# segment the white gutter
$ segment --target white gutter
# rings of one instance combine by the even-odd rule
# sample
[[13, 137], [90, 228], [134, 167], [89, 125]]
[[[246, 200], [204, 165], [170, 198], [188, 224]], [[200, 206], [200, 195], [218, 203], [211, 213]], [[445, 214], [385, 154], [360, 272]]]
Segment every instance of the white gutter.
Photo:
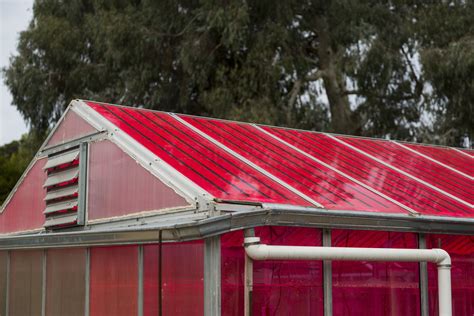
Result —
[[451, 260], [449, 254], [445, 251], [441, 249], [420, 249], [366, 248], [338, 247], [319, 247], [297, 246], [271, 246], [260, 243], [260, 237], [246, 237], [244, 243], [247, 256], [253, 260], [334, 260], [357, 261], [384, 261], [407, 262], [431, 262], [437, 264], [438, 272], [438, 287], [439, 309], [439, 315], [446, 316], [452, 316], [451, 287]]

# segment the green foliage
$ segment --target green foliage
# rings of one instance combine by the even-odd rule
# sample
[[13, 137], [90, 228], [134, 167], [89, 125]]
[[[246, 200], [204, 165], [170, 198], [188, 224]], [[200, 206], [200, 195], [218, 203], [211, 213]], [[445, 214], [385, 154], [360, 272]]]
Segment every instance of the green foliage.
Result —
[[[4, 70], [5, 81], [13, 95], [15, 105], [35, 131], [44, 131], [57, 121], [71, 99], [82, 98], [156, 109], [304, 128], [409, 140], [423, 139], [457, 145], [459, 136], [467, 132], [472, 135], [474, 123], [472, 103], [473, 89], [473, 3], [464, 1], [439, 3], [400, 1], [300, 1], [243, 1], [181, 0], [175, 1], [127, 0], [35, 0], [34, 17], [27, 30], [21, 33], [17, 55], [12, 57], [9, 67]], [[419, 122], [423, 116], [434, 118], [432, 122]]]
[[40, 145], [44, 135], [36, 135], [31, 133], [29, 134], [24, 134], [20, 140], [11, 142], [0, 147], [0, 205], [2, 204], [34, 156]]

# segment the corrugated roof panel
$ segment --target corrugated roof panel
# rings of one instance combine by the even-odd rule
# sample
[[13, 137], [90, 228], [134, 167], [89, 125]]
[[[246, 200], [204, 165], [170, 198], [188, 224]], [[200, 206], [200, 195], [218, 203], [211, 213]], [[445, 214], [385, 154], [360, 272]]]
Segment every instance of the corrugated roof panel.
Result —
[[180, 123], [168, 114], [164, 113], [113, 106], [88, 102], [88, 105], [174, 168], [217, 198], [225, 200], [247, 201], [269, 203], [278, 203], [310, 206], [311, 204], [305, 200], [223, 150], [211, 142]]
[[[451, 148], [432, 146], [421, 145], [415, 144], [408, 144], [403, 144], [408, 147], [432, 158], [440, 162], [448, 165], [454, 168], [467, 174], [472, 177], [474, 177], [474, 160], [460, 152], [456, 150]], [[469, 153], [473, 151], [464, 151], [462, 152]]]
[[358, 138], [339, 136], [338, 138], [395, 167], [450, 194], [471, 204], [474, 203], [474, 181], [467, 176], [462, 176], [454, 171], [435, 162], [404, 148], [405, 144], [401, 145], [390, 141]]
[[244, 157], [320, 203], [325, 207], [331, 209], [348, 210], [371, 211], [389, 213], [407, 213], [404, 209], [370, 191], [331, 169], [307, 157], [301, 153], [289, 147], [249, 124], [185, 116], [180, 117], [186, 121]]
[[412, 208], [422, 214], [429, 215], [464, 217], [474, 217], [473, 209], [438, 192], [356, 151], [323, 134], [303, 131], [269, 127], [264, 127], [264, 129], [270, 132], [311, 155], [345, 172], [360, 181], [386, 194], [392, 198]]

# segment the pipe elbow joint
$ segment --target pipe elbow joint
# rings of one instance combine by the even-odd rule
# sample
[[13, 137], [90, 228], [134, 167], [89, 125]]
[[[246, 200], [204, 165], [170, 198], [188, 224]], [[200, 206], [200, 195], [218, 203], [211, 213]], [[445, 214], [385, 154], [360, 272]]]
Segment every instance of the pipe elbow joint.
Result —
[[451, 258], [448, 252], [442, 249], [432, 249], [436, 252], [437, 256], [436, 263], [438, 266], [442, 266], [449, 267], [451, 266]]

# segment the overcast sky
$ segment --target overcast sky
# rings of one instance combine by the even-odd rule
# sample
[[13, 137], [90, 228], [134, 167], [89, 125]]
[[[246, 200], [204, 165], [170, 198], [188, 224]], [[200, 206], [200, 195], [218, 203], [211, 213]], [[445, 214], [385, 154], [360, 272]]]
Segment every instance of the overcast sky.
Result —
[[[25, 30], [32, 16], [32, 8], [33, 0], [0, 0], [0, 68], [8, 66], [9, 57], [16, 52], [16, 48], [20, 31]], [[15, 107], [11, 106], [12, 97], [3, 82], [3, 77], [1, 77], [0, 84], [0, 145], [7, 143], [20, 138], [23, 133], [27, 132], [27, 128], [24, 121], [18, 112]]]

